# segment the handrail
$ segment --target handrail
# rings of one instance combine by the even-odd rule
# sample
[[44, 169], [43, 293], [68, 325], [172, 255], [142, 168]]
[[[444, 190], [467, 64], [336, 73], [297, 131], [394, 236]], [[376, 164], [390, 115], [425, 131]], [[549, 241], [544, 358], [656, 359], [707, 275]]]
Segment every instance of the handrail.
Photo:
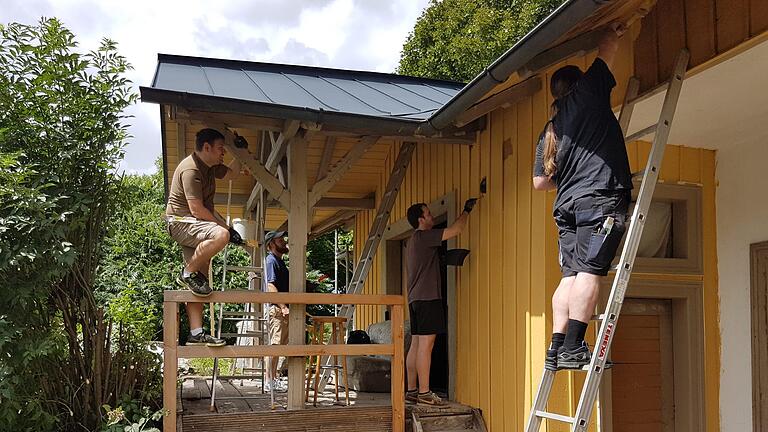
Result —
[[397, 295], [336, 294], [314, 293], [266, 292], [247, 290], [214, 291], [207, 297], [197, 296], [186, 290], [178, 291], [164, 291], [164, 301], [169, 302], [231, 303], [273, 303], [296, 304], [352, 304], [375, 305], [403, 305], [404, 300], [403, 296]]
[[[163, 399], [165, 413], [163, 427], [163, 432], [175, 432], [177, 425], [177, 388], [178, 358], [206, 358], [210, 357], [231, 358], [274, 356], [299, 357], [310, 355], [362, 355], [367, 354], [392, 355], [391, 378], [392, 428], [393, 432], [403, 432], [405, 427], [404, 374], [404, 297], [397, 295], [328, 294], [314, 293], [279, 293], [239, 290], [213, 292], [209, 297], [198, 297], [188, 291], [164, 291], [163, 314], [164, 321], [163, 332], [164, 361], [163, 382]], [[270, 345], [213, 347], [197, 346], [178, 346], [178, 318], [179, 303], [187, 302], [318, 304], [343, 304], [384, 305], [392, 307], [392, 344], [371, 344], [349, 345], [341, 344], [319, 345]]]

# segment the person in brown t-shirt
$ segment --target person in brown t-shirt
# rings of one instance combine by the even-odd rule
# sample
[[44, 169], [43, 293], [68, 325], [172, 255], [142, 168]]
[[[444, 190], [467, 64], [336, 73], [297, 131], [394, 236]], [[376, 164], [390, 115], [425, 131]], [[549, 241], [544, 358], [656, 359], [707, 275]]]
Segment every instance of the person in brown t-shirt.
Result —
[[[191, 290], [193, 294], [200, 296], [209, 296], [211, 291], [206, 275], [211, 258], [224, 248], [228, 242], [241, 243], [239, 236], [214, 209], [215, 179], [226, 179], [236, 176], [240, 170], [240, 164], [235, 160], [228, 166], [223, 164], [224, 153], [224, 137], [219, 131], [212, 129], [202, 129], [196, 135], [195, 151], [180, 162], [173, 174], [165, 216], [169, 217], [168, 230], [170, 235], [182, 248], [185, 265], [177, 279], [179, 284]], [[191, 333], [187, 339], [187, 345], [225, 346], [225, 340], [206, 335], [203, 329], [203, 303], [187, 303], [186, 307]]]
[[407, 281], [411, 331], [411, 344], [406, 358], [407, 386], [406, 401], [432, 405], [443, 405], [442, 399], [430, 390], [429, 381], [432, 351], [437, 334], [446, 333], [446, 312], [444, 308], [441, 293], [441, 277], [439, 253], [442, 242], [458, 235], [465, 227], [469, 214], [476, 203], [476, 199], [470, 199], [465, 202], [464, 210], [457, 220], [447, 229], [433, 229], [434, 219], [427, 205], [423, 203], [414, 204], [407, 211], [407, 219], [415, 230], [408, 242], [406, 253]]

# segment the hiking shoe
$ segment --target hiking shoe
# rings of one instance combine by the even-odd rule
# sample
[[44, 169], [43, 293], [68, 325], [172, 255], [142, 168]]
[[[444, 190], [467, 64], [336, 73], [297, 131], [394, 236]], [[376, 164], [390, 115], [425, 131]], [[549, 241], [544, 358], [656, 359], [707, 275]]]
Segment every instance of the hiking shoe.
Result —
[[591, 354], [588, 346], [586, 342], [582, 342], [581, 346], [577, 348], [569, 350], [562, 346], [558, 351], [557, 360], [557, 369], [580, 369], [584, 366], [589, 365], [591, 360]]
[[212, 291], [209, 285], [206, 277], [199, 272], [193, 272], [188, 276], [184, 277], [184, 273], [183, 269], [177, 279], [178, 284], [187, 288], [195, 295], [201, 297], [206, 297], [210, 295]]
[[405, 395], [405, 399], [406, 403], [409, 403], [414, 404], [418, 403], [418, 390], [413, 390], [411, 391], [407, 391]]
[[218, 338], [208, 335], [203, 332], [195, 336], [190, 334], [187, 339], [186, 346], [199, 346], [218, 347], [226, 345], [226, 340]]
[[431, 391], [423, 394], [418, 392], [417, 397], [417, 403], [419, 404], [437, 406], [441, 406], [446, 404], [438, 395]]
[[551, 371], [558, 371], [558, 357], [559, 349], [546, 349], [545, 365], [545, 369]]

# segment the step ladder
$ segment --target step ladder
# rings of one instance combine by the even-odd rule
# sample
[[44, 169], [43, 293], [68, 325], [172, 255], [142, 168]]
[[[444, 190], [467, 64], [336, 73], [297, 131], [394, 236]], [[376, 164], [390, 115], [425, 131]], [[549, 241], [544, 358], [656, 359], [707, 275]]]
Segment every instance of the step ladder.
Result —
[[[643, 129], [627, 137], [628, 142], [655, 132], [649, 159], [645, 169], [642, 173], [642, 183], [633, 213], [605, 312], [595, 317], [601, 323], [595, 348], [590, 364], [582, 369], [587, 372], [586, 378], [574, 417], [548, 412], [546, 408], [556, 372], [544, 370], [531, 410], [526, 432], [538, 432], [544, 418], [569, 424], [571, 432], [586, 432], [613, 339], [647, 215], [657, 181], [661, 164], [688, 64], [689, 52], [684, 49], [678, 54], [673, 72], [666, 86], [666, 93], [657, 124]], [[638, 100], [637, 95], [639, 84], [636, 78], [632, 78], [627, 88], [619, 119], [619, 124], [626, 135], [633, 109]]]
[[[264, 344], [267, 337], [267, 320], [263, 311], [259, 311], [253, 304], [245, 304], [245, 311], [224, 311], [225, 304], [219, 304], [218, 322], [215, 330], [217, 338], [226, 337], [251, 338], [253, 344]], [[251, 253], [251, 263], [255, 264], [257, 260], [262, 265], [241, 266], [228, 264], [229, 245], [224, 248], [223, 254], [222, 277], [220, 288], [221, 292], [227, 290], [229, 285], [227, 276], [229, 272], [244, 272], [255, 276], [249, 282], [248, 290], [260, 289], [263, 281], [263, 270], [265, 254], [263, 245], [255, 247]], [[258, 367], [243, 367], [243, 375], [235, 375], [237, 360], [235, 360], [228, 376], [220, 376], [219, 358], [214, 358], [211, 386], [211, 395], [209, 408], [211, 412], [215, 411], [216, 393], [217, 388], [216, 382], [221, 379], [240, 379], [242, 384], [242, 379], [260, 379], [263, 394], [266, 378], [266, 367], [264, 358], [258, 358]], [[248, 330], [240, 331], [233, 333], [222, 333], [223, 321], [238, 321], [244, 323], [251, 323]], [[263, 234], [263, 191], [257, 204], [256, 217], [256, 233]], [[226, 221], [228, 225], [232, 222], [230, 212], [232, 189], [232, 183], [230, 179], [228, 192]], [[235, 397], [231, 396], [223, 397], [219, 396], [218, 400], [237, 399], [248, 399], [253, 397]], [[274, 391], [271, 395], [273, 406], [274, 404]], [[213, 309], [210, 317], [213, 319]], [[254, 372], [249, 375], [245, 372]], [[253, 280], [258, 280], [256, 284]]]
[[[347, 286], [346, 294], [359, 294], [362, 290], [364, 283], [371, 268], [377, 250], [388, 223], [390, 214], [396, 200], [397, 195], [411, 160], [416, 144], [412, 142], [403, 142], [391, 173], [376, 216], [358, 261], [354, 268], [353, 274]], [[338, 316], [347, 318], [347, 323], [352, 323], [355, 307], [354, 305], [343, 305], [339, 310]], [[318, 388], [324, 389], [330, 372], [325, 368]], [[331, 360], [327, 355], [322, 362], [327, 366], [331, 366]]]

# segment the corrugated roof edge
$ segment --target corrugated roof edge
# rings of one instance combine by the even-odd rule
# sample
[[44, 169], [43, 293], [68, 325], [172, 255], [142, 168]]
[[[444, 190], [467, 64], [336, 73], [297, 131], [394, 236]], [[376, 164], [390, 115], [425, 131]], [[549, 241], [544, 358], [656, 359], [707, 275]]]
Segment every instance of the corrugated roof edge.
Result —
[[430, 117], [421, 124], [416, 133], [420, 135], [429, 136], [446, 127], [460, 114], [499, 84], [504, 82], [510, 75], [525, 65], [535, 56], [548, 48], [559, 38], [581, 21], [592, 14], [601, 7], [616, 0], [568, 0], [559, 7], [476, 77]]
[[[319, 72], [348, 78], [352, 77], [357, 78], [368, 77], [372, 78], [393, 80], [401, 82], [412, 82], [416, 84], [434, 84], [457, 88], [464, 88], [466, 84], [454, 81], [424, 78], [389, 73], [320, 67], [312, 66], [257, 62], [242, 60], [220, 59], [205, 57], [188, 56], [158, 53], [158, 62], [164, 62], [200, 66], [202, 62], [206, 66], [217, 66], [241, 69], [254, 69], [286, 73], [294, 72], [300, 74], [309, 74]], [[152, 86], [156, 85], [154, 77]]]

